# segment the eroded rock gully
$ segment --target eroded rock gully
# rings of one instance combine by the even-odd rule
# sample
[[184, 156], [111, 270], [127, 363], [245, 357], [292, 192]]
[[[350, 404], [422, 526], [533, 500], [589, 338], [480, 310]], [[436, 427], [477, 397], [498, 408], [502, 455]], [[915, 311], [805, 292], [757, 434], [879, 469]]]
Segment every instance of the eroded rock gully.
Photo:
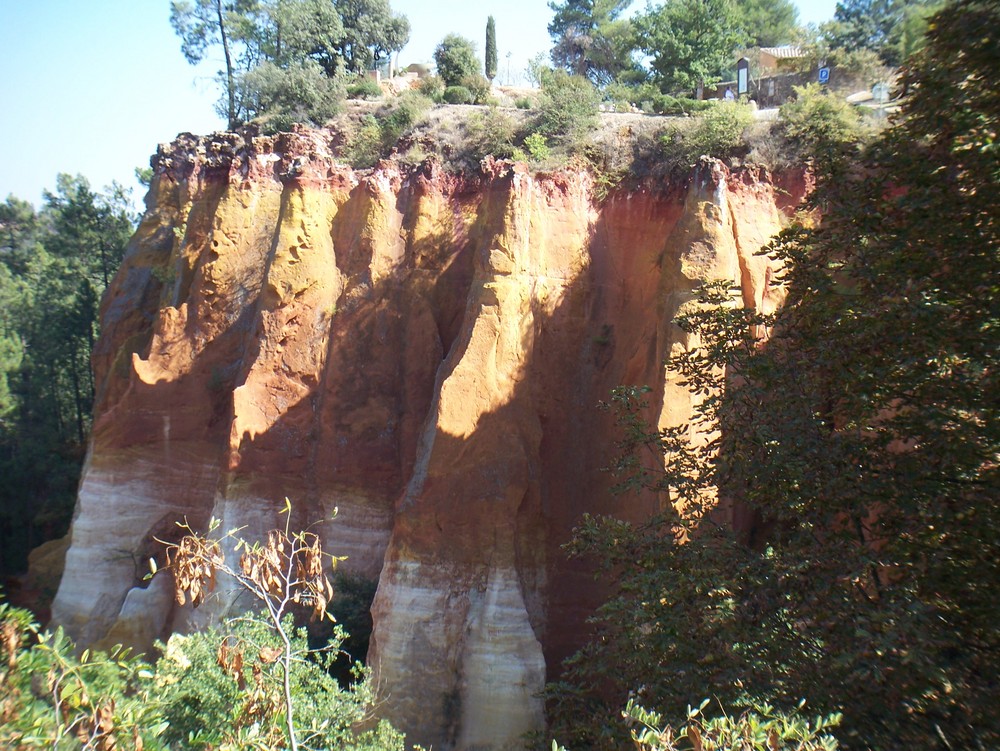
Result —
[[[703, 279], [728, 278], [741, 285], [745, 303], [769, 309], [778, 303], [766, 259], [753, 255], [777, 229], [794, 198], [752, 171], [731, 172], [705, 159], [683, 185], [652, 185], [594, 202], [586, 173], [530, 174], [525, 167], [497, 163], [476, 176], [455, 176], [430, 163], [409, 174], [390, 162], [360, 175], [335, 160], [325, 131], [301, 131], [276, 137], [184, 136], [159, 150], [144, 217], [103, 305], [103, 331], [94, 360], [99, 388], [94, 429], [53, 618], [83, 643], [127, 642], [142, 647], [171, 630], [194, 627], [230, 606], [225, 595], [196, 612], [174, 606], [165, 576], [144, 584], [145, 562], [181, 516], [198, 526], [214, 516], [252, 536], [275, 525], [286, 495], [301, 526], [326, 518], [319, 527], [327, 549], [349, 557], [344, 566], [378, 580], [371, 653], [385, 712], [416, 742], [444, 749], [514, 746], [544, 719], [537, 694], [550, 671], [579, 639], [581, 623], [594, 599], [590, 575], [567, 564], [559, 548], [581, 514], [613, 508], [601, 468], [611, 453], [612, 418], [594, 407], [617, 384], [649, 384], [660, 424], [677, 423], [690, 415], [689, 395], [665, 376], [663, 361], [671, 350], [691, 344], [670, 321]], [[630, 499], [625, 512], [645, 514], [656, 499]]]

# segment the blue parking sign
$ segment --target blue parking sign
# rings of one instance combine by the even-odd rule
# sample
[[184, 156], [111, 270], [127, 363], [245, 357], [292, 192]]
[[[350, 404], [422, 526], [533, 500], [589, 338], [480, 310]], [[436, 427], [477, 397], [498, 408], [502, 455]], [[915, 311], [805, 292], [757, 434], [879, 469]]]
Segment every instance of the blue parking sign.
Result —
[[818, 79], [819, 83], [824, 84], [828, 83], [830, 75], [830, 69], [827, 67], [820, 67], [818, 73]]

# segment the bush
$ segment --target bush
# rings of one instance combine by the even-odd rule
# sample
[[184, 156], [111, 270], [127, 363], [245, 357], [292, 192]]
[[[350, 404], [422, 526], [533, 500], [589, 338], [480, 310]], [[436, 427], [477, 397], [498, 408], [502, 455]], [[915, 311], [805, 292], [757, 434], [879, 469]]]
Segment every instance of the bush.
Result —
[[664, 160], [671, 169], [688, 170], [702, 155], [723, 159], [730, 159], [748, 148], [744, 133], [753, 122], [752, 110], [746, 105], [733, 102], [716, 102], [709, 105], [709, 109], [691, 123], [680, 123], [668, 129], [661, 138]]
[[388, 151], [395, 145], [403, 134], [413, 128], [418, 122], [424, 118], [433, 105], [432, 101], [415, 91], [407, 91], [379, 110], [379, 114], [383, 149]]
[[490, 96], [491, 88], [490, 82], [486, 77], [479, 74], [466, 76], [461, 80], [460, 85], [466, 88], [471, 94], [473, 103], [478, 104], [485, 104]]
[[448, 86], [443, 93], [443, 99], [446, 103], [453, 104], [472, 104], [474, 100], [472, 93], [464, 86], [454, 85], [456, 86]]
[[458, 86], [466, 77], [479, 74], [481, 66], [476, 56], [474, 43], [467, 39], [456, 34], [448, 34], [439, 44], [435, 50], [434, 57], [438, 74], [443, 80], [446, 86]]
[[532, 161], [540, 162], [549, 158], [550, 154], [550, 150], [545, 138], [541, 133], [533, 133], [524, 138], [524, 147]]
[[842, 717], [838, 714], [815, 718], [811, 723], [797, 713], [778, 713], [765, 704], [757, 711], [749, 711], [733, 717], [724, 711], [721, 717], [707, 718], [700, 715], [711, 700], [705, 699], [697, 709], [689, 708], [686, 722], [676, 733], [670, 726], [664, 726], [661, 715], [642, 708], [630, 700], [624, 713], [625, 718], [637, 724], [630, 732], [638, 751], [678, 751], [692, 747], [701, 751], [724, 751], [737, 748], [743, 751], [773, 751], [780, 748], [793, 748], [797, 751], [834, 751], [838, 746], [837, 740], [827, 731], [840, 723]]
[[543, 77], [542, 92], [539, 105], [540, 112], [537, 127], [537, 131], [548, 137], [562, 140], [571, 144], [578, 142], [590, 131], [594, 129], [598, 121], [600, 98], [599, 92], [587, 78], [580, 76], [572, 76], [561, 70], [546, 72]]
[[340, 111], [340, 103], [344, 96], [344, 85], [341, 79], [327, 77], [320, 65], [314, 61], [308, 60], [282, 68], [270, 62], [266, 62], [240, 76], [237, 81], [237, 97], [239, 107], [247, 113], [247, 117], [261, 123], [265, 132], [275, 132], [288, 129], [292, 123], [301, 122], [320, 126]]
[[382, 91], [380, 86], [374, 81], [370, 79], [361, 79], [354, 83], [347, 86], [346, 91], [348, 98], [355, 99], [376, 99], [382, 97]]
[[[213, 748], [238, 743], [254, 721], [267, 720], [267, 711], [280, 699], [272, 694], [279, 684], [261, 682], [259, 676], [268, 674], [276, 665], [267, 661], [280, 645], [277, 635], [267, 625], [252, 617], [232, 619], [220, 627], [187, 636], [173, 635], [167, 643], [158, 645], [163, 655], [156, 665], [156, 684], [167, 724], [163, 738], [178, 747], [191, 746]], [[292, 662], [292, 692], [295, 703], [295, 720], [303, 739], [322, 740], [324, 748], [360, 749], [403, 749], [403, 737], [386, 725], [378, 730], [392, 739], [388, 746], [375, 742], [375, 730], [357, 734], [353, 728], [368, 718], [373, 697], [369, 671], [355, 664], [353, 684], [342, 687], [329, 672], [346, 633], [337, 627], [330, 642], [320, 650], [308, 649], [305, 632], [287, 624], [295, 652], [310, 657]], [[259, 731], [261, 739], [273, 741], [276, 748], [282, 740], [280, 733], [269, 739], [265, 721]], [[220, 666], [223, 649], [239, 666], [230, 661], [227, 670]]]
[[842, 98], [829, 94], [816, 82], [802, 87], [794, 87], [796, 98], [782, 105], [779, 111], [783, 132], [787, 139], [800, 147], [801, 153], [813, 153], [817, 150], [831, 145], [851, 143], [860, 140], [863, 133], [859, 113]]
[[28, 612], [0, 603], [0, 747], [11, 749], [44, 748], [136, 748], [142, 745], [151, 749], [162, 748], [159, 738], [165, 728], [157, 698], [158, 693], [146, 664], [118, 646], [109, 653], [86, 650], [79, 655], [71, 640], [61, 631], [41, 633]]
[[528, 97], [520, 97], [515, 102], [515, 106], [519, 109], [526, 110], [530, 109], [534, 106], [532, 100]]
[[475, 158], [480, 159], [489, 156], [505, 159], [512, 157], [514, 150], [513, 144], [515, 129], [514, 121], [508, 115], [495, 106], [491, 106], [483, 113], [478, 112], [468, 120], [469, 138], [472, 154]]
[[676, 97], [676, 101], [682, 113], [687, 114], [694, 114], [708, 111], [714, 108], [717, 103], [713, 100], [701, 100], [684, 97]]
[[706, 111], [697, 122], [689, 137], [689, 145], [693, 156], [709, 155], [718, 158], [728, 158], [744, 146], [744, 132], [753, 121], [753, 114], [748, 106], [734, 102], [719, 102]]
[[374, 166], [378, 161], [381, 155], [382, 139], [382, 131], [378, 121], [374, 116], [369, 114], [365, 116], [355, 128], [349, 133], [344, 151], [344, 159], [356, 169], [366, 169]]
[[430, 99], [437, 104], [443, 102], [443, 94], [445, 89], [445, 85], [442, 79], [438, 76], [429, 76], [424, 78], [420, 79], [417, 90], [420, 94]]

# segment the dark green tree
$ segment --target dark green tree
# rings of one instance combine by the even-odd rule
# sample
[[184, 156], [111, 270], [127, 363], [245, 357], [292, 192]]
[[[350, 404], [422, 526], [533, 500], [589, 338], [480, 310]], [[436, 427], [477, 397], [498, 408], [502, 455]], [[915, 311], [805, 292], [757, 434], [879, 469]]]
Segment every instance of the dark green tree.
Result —
[[824, 27], [825, 35], [833, 46], [851, 50], [867, 49], [877, 53], [887, 65], [897, 65], [920, 46], [920, 40], [926, 27], [926, 19], [941, 6], [941, 2], [933, 0], [841, 0], [836, 7], [833, 21]]
[[[628, 485], [653, 488], [677, 502], [643, 525], [591, 518], [581, 526], [574, 544], [620, 574], [618, 592], [599, 612], [600, 633], [571, 667], [576, 697], [612, 696], [612, 707], [635, 689], [645, 704], [681, 712], [693, 689], [745, 707], [765, 700], [788, 709], [804, 697], [815, 710], [844, 712], [843, 740], [848, 749], [995, 748], [1000, 744], [1000, 719], [992, 708], [1000, 690], [1000, 464], [1000, 371], [995, 367], [1000, 346], [1000, 227], [994, 197], [1000, 189], [1000, 94], [985, 83], [1000, 64], [1000, 7], [990, 0], [959, 0], [931, 20], [928, 46], [912, 60], [906, 78], [912, 93], [896, 123], [860, 155], [851, 143], [818, 144], [813, 206], [823, 217], [818, 226], [793, 226], [771, 249], [786, 265], [787, 303], [774, 321], [732, 306], [726, 286], [705, 289], [704, 307], [693, 309], [680, 323], [705, 343], [671, 362], [691, 388], [708, 395], [700, 416], [723, 431], [706, 449], [691, 449], [684, 428], [652, 433], [644, 427], [642, 395], [628, 390], [617, 395], [625, 438], [617, 468]], [[774, 336], [764, 347], [751, 335], [753, 325], [773, 325]], [[704, 492], [719, 487], [725, 504], [706, 507]], [[735, 376], [721, 394], [720, 366]], [[635, 452], [647, 449], [658, 459], [639, 461]]]
[[456, 34], [448, 34], [437, 46], [434, 52], [434, 57], [437, 68], [437, 73], [447, 86], [457, 86], [462, 84], [463, 79], [477, 75], [480, 69], [480, 63], [476, 55], [474, 42]]
[[496, 75], [498, 62], [496, 41], [495, 22], [491, 14], [488, 18], [486, 30], [485, 63], [485, 72], [486, 78], [492, 82]]
[[174, 0], [171, 4], [170, 22], [182, 43], [182, 52], [189, 63], [193, 65], [201, 62], [205, 57], [208, 48], [216, 44], [221, 45], [225, 62], [224, 81], [226, 104], [224, 111], [230, 129], [236, 128], [240, 121], [236, 100], [236, 53], [232, 46], [246, 40], [247, 18], [257, 4], [252, 0], [242, 0], [228, 4], [220, 0]]
[[342, 20], [345, 32], [339, 47], [340, 55], [347, 70], [353, 73], [363, 72], [402, 48], [409, 41], [410, 27], [408, 18], [393, 13], [388, 0], [335, 0], [334, 4]]
[[748, 39], [731, 0], [670, 0], [657, 8], [650, 8], [635, 20], [640, 49], [650, 57], [650, 65], [655, 79], [665, 93], [694, 89], [699, 83], [719, 80], [723, 72], [733, 65], [733, 52]]
[[31, 205], [11, 197], [0, 208], [0, 296], [4, 303], [0, 318], [0, 451], [0, 474], [6, 479], [0, 488], [0, 571], [11, 572], [24, 566], [26, 553], [34, 545], [64, 532], [71, 514], [91, 416], [94, 389], [90, 359], [97, 332], [98, 305], [104, 290], [118, 267], [133, 224], [125, 192], [116, 187], [102, 194], [93, 192], [84, 178], [60, 175], [55, 192], [47, 192], [42, 210], [36, 213]]
[[620, 17], [629, 6], [632, 0], [550, 0], [549, 7], [556, 13], [547, 28], [554, 43], [551, 55], [554, 65], [576, 75], [587, 77], [597, 85], [608, 84], [636, 67], [632, 59], [633, 43], [632, 25], [629, 20]]
[[744, 31], [751, 46], [764, 47], [788, 44], [794, 41], [799, 31], [798, 20], [798, 12], [791, 0], [737, 0], [736, 5], [737, 22]]

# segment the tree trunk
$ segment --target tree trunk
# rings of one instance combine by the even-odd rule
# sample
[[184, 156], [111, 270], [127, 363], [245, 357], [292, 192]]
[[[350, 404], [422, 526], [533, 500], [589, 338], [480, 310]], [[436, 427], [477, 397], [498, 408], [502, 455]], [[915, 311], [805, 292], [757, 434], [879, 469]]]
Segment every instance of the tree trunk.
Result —
[[232, 62], [224, 18], [222, 0], [216, 0], [215, 4], [218, 20], [221, 39], [225, 57], [227, 81], [228, 109], [228, 126], [229, 130], [235, 130], [239, 124], [236, 111], [235, 86]]

